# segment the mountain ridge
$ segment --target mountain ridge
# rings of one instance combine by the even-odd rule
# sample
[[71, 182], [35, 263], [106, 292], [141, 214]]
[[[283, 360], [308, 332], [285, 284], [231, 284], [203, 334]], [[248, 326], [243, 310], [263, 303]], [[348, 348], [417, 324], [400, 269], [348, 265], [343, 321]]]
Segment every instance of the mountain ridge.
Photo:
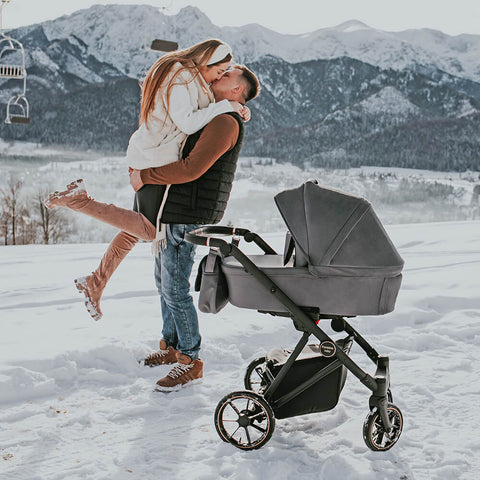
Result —
[[[389, 147], [395, 132], [401, 132], [410, 142], [396, 141], [397, 145], [408, 146], [411, 164], [418, 164], [417, 154], [430, 169], [435, 159], [424, 155], [421, 138], [411, 142], [412, 130], [401, 125], [421, 124], [423, 135], [429, 126], [438, 134], [438, 120], [448, 119], [447, 139], [458, 146], [446, 150], [438, 163], [453, 169], [462, 168], [480, 169], [480, 139], [462, 148], [453, 136], [452, 121], [474, 133], [477, 126], [476, 114], [480, 109], [480, 83], [470, 78], [469, 65], [457, 64], [462, 75], [455, 75], [430, 62], [418, 63], [425, 51], [416, 52], [411, 43], [396, 43], [405, 49], [404, 58], [387, 66], [379, 66], [388, 57], [394, 57], [396, 50], [386, 48], [382, 62], [369, 63], [354, 55], [370, 41], [387, 36], [393, 42], [399, 36], [422, 38], [435, 36], [455, 43], [456, 48], [468, 53], [480, 36], [467, 41], [436, 32], [406, 31], [393, 34], [373, 29], [356, 20], [302, 35], [283, 35], [256, 24], [240, 27], [217, 27], [196, 7], [186, 7], [175, 16], [168, 16], [149, 6], [107, 6], [97, 5], [58, 19], [10, 31], [25, 45], [28, 76], [27, 93], [32, 105], [32, 124], [25, 129], [1, 124], [0, 135], [6, 139], [33, 139], [38, 142], [67, 144], [80, 147], [119, 151], [124, 149], [138, 122], [139, 102], [139, 79], [159, 55], [146, 47], [153, 38], [175, 34], [181, 47], [211, 37], [220, 37], [232, 45], [237, 60], [243, 61], [257, 73], [262, 85], [261, 95], [251, 104], [252, 120], [247, 125], [244, 152], [250, 155], [264, 155], [290, 161], [294, 151], [297, 163], [331, 164], [335, 158], [339, 165], [365, 164], [390, 165], [392, 156]], [[301, 55], [314, 57], [319, 48], [318, 38], [328, 39], [321, 46], [326, 52], [333, 44], [339, 53], [350, 42], [352, 48], [347, 55], [301, 60], [298, 55], [293, 63], [289, 59], [300, 41], [306, 42]], [[14, 81], [0, 82], [0, 102], [5, 102], [16, 88]], [[368, 151], [368, 138], [375, 138], [375, 159]], [[352, 148], [361, 144], [362, 157]], [[276, 54], [287, 39], [288, 47]], [[449, 48], [436, 46], [437, 53]], [[446, 55], [441, 63], [449, 62]]]

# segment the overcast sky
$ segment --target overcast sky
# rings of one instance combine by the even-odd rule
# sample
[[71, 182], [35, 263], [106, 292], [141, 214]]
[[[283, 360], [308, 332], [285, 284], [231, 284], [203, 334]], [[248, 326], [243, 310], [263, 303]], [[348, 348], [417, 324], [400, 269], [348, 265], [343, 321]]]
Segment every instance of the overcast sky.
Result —
[[3, 28], [7, 29], [37, 23], [58, 17], [95, 4], [147, 4], [159, 7], [165, 7], [165, 13], [174, 14], [185, 5], [196, 5], [218, 26], [238, 26], [250, 23], [257, 23], [282, 33], [305, 33], [321, 28], [333, 26], [354, 18], [380, 30], [397, 31], [412, 28], [433, 28], [452, 35], [464, 33], [480, 34], [480, 0], [313, 0], [166, 0], [162, 1], [150, 0], [12, 0], [3, 7]]

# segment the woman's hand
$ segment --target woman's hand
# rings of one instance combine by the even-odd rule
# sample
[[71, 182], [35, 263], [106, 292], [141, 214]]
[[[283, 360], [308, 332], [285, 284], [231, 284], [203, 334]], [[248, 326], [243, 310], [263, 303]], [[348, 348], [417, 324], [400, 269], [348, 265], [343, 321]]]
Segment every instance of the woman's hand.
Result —
[[236, 101], [230, 101], [230, 103], [235, 112], [239, 114], [245, 122], [249, 121], [251, 117], [251, 113], [249, 108]]
[[141, 189], [144, 185], [144, 184], [141, 178], [140, 171], [141, 170], [133, 169], [130, 166], [129, 169], [130, 183], [135, 192], [136, 192]]
[[251, 116], [251, 112], [249, 108], [250, 107], [244, 106], [241, 113], [240, 114], [244, 122], [248, 122], [250, 120]]

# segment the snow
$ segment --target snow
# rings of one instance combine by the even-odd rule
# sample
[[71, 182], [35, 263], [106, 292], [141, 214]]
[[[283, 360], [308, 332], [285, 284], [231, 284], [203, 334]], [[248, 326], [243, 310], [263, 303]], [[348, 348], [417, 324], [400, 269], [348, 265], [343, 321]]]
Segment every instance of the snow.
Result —
[[[277, 421], [272, 439], [259, 451], [243, 452], [221, 441], [214, 430], [213, 413], [218, 402], [226, 393], [243, 388], [243, 375], [248, 362], [275, 347], [292, 348], [300, 337], [288, 319], [268, 316], [229, 305], [217, 315], [200, 314], [205, 379], [178, 392], [166, 394], [152, 391], [156, 380], [167, 373], [169, 367], [145, 368], [136, 362], [157, 346], [161, 327], [158, 298], [153, 282], [153, 264], [148, 244], [139, 244], [114, 275], [103, 298], [104, 319], [95, 323], [88, 315], [71, 279], [92, 270], [105, 248], [105, 244], [10, 246], [0, 247], [0, 312], [3, 330], [0, 340], [0, 477], [11, 480], [82, 479], [152, 479], [156, 478], [229, 479], [258, 479], [443, 480], [448, 479], [475, 480], [480, 467], [477, 425], [480, 414], [478, 364], [480, 360], [480, 299], [477, 288], [480, 259], [480, 221], [390, 225], [386, 229], [405, 260], [404, 279], [394, 312], [385, 316], [356, 318], [350, 321], [382, 354], [390, 355], [393, 398], [404, 414], [404, 431], [397, 445], [385, 453], [369, 452], [362, 439], [362, 424], [367, 413], [369, 391], [350, 374], [337, 407], [331, 411]], [[358, 347], [352, 348], [351, 357], [372, 374], [374, 367]], [[260, 234], [276, 249], [283, 249], [283, 231]], [[194, 270], [206, 250], [198, 249]], [[327, 324], [322, 324], [327, 333], [336, 336]], [[240, 244], [249, 252], [253, 245]]]
[[394, 87], [389, 86], [382, 89], [377, 93], [358, 103], [358, 105], [367, 113], [371, 115], [377, 114], [403, 116], [418, 114], [420, 109], [406, 98], [401, 92]]

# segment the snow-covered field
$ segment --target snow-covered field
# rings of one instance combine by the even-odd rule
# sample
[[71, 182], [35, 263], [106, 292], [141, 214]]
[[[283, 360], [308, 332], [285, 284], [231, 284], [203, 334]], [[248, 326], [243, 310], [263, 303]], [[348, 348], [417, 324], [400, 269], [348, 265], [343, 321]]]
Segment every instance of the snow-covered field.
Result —
[[[203, 381], [175, 393], [164, 394], [152, 391], [156, 380], [167, 373], [169, 367], [145, 368], [136, 362], [157, 346], [161, 327], [158, 298], [154, 288], [149, 244], [140, 244], [114, 275], [103, 301], [104, 318], [96, 324], [88, 315], [71, 279], [92, 269], [105, 249], [103, 244], [0, 247], [0, 313], [2, 329], [0, 340], [0, 478], [7, 480], [196, 479], [281, 480], [300, 479], [333, 480], [476, 480], [480, 470], [478, 424], [480, 417], [479, 371], [480, 349], [480, 221], [388, 226], [388, 231], [406, 262], [403, 283], [395, 311], [387, 316], [355, 318], [352, 322], [381, 353], [390, 355], [393, 396], [404, 415], [404, 432], [397, 445], [384, 454], [369, 451], [362, 440], [362, 424], [367, 413], [369, 391], [350, 374], [337, 407], [332, 411], [277, 421], [273, 437], [261, 450], [243, 452], [219, 440], [212, 423], [216, 403], [227, 393], [242, 388], [244, 371], [250, 360], [277, 346], [292, 347], [299, 338], [290, 321], [228, 306], [218, 315], [200, 314], [205, 372]], [[350, 355], [372, 373], [372, 365], [357, 346]], [[278, 249], [282, 248], [284, 232], [265, 235], [266, 240]], [[205, 252], [199, 249], [196, 264]], [[326, 332], [334, 334], [325, 323]]]
[[[283, 222], [273, 200], [274, 195], [285, 188], [292, 188], [311, 177], [321, 184], [368, 198], [384, 224], [418, 223], [480, 219], [480, 207], [478, 193], [474, 195], [474, 189], [480, 186], [480, 172], [440, 172], [397, 168], [371, 167], [340, 169], [301, 168], [291, 164], [277, 164], [268, 159], [252, 157], [241, 157], [223, 223], [241, 224], [250, 229], [273, 232], [283, 229]], [[125, 160], [120, 156], [106, 156], [99, 153], [62, 150], [24, 142], [9, 143], [0, 141], [0, 200], [11, 179], [22, 180], [23, 185], [19, 198], [20, 205], [26, 205], [31, 217], [39, 216], [36, 200], [51, 191], [62, 188], [68, 183], [78, 178], [85, 178], [90, 194], [98, 200], [129, 208], [133, 205], [133, 192], [128, 182]], [[93, 220], [66, 211], [62, 213], [72, 229], [61, 242], [74, 243], [97, 243], [110, 241], [114, 234], [114, 229], [107, 225], [100, 225]]]

